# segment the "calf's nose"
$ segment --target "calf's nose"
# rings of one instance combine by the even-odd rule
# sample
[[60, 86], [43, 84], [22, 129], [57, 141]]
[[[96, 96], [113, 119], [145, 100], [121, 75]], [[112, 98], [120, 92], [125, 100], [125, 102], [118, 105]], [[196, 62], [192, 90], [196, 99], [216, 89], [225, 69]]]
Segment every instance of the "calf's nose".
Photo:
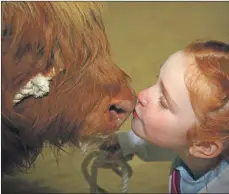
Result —
[[121, 100], [123, 101], [118, 101], [110, 105], [110, 106], [109, 110], [111, 114], [117, 118], [122, 120], [126, 118], [133, 110], [135, 106], [135, 100], [129, 101], [131, 100]]

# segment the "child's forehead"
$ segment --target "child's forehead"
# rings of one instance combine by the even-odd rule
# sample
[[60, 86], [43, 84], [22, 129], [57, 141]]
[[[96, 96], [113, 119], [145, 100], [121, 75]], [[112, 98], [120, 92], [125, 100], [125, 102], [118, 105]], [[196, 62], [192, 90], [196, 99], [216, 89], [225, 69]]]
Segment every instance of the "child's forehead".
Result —
[[187, 56], [185, 54], [183, 50], [180, 50], [170, 55], [165, 62], [161, 65], [160, 70], [160, 72], [163, 72], [167, 70], [171, 71], [171, 70], [175, 73], [177, 72], [175, 71], [179, 69], [177, 68], [183, 68], [185, 65], [187, 60]]
[[181, 50], [171, 55], [165, 62], [160, 71], [160, 75], [159, 79], [163, 82], [166, 88], [172, 99], [177, 103], [179, 107], [190, 107], [186, 105], [188, 104], [190, 105], [190, 101], [187, 88], [185, 82], [185, 74], [187, 70], [187, 64], [188, 62], [186, 58], [187, 58], [183, 50]]

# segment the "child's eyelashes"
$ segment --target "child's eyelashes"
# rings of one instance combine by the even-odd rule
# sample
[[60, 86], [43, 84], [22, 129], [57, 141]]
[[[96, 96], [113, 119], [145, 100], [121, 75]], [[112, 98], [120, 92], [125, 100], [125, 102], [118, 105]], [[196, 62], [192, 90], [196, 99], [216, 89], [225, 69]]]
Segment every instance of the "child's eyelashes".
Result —
[[161, 107], [161, 108], [166, 109], [168, 109], [168, 105], [167, 104], [164, 96], [163, 95], [159, 97], [159, 103]]

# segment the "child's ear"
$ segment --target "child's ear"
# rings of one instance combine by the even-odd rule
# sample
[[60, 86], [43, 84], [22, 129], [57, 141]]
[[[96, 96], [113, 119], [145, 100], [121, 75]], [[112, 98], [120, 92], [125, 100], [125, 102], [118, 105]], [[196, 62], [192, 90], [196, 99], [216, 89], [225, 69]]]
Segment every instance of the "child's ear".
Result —
[[213, 158], [217, 157], [221, 152], [222, 154], [223, 149], [223, 145], [221, 141], [217, 140], [213, 140], [211, 141], [197, 141], [193, 142], [193, 143], [189, 148], [189, 154], [197, 158]]

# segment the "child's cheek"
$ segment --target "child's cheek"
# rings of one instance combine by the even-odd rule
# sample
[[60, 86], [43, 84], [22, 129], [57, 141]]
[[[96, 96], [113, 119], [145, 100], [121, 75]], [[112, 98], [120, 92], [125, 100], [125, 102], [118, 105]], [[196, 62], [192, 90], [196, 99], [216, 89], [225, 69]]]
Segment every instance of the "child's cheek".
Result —
[[150, 117], [147, 118], [148, 124], [148, 126], [153, 130], [151, 131], [159, 130], [163, 130], [166, 126], [167, 124], [165, 115], [158, 112], [159, 113], [154, 113], [154, 115]]
[[158, 114], [155, 119], [155, 128], [159, 129], [160, 130], [165, 128], [166, 126], [166, 119], [165, 115], [162, 114]]

